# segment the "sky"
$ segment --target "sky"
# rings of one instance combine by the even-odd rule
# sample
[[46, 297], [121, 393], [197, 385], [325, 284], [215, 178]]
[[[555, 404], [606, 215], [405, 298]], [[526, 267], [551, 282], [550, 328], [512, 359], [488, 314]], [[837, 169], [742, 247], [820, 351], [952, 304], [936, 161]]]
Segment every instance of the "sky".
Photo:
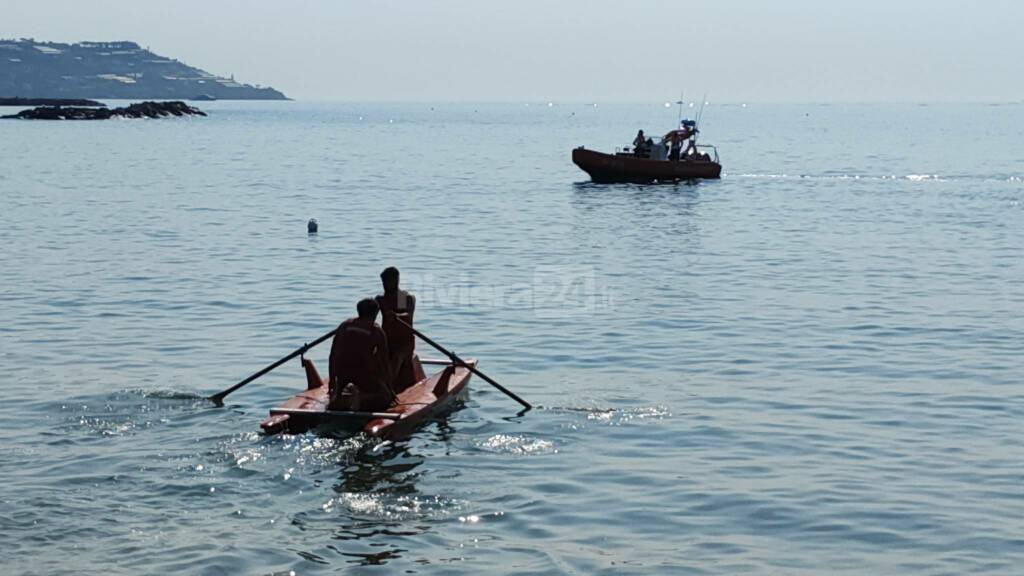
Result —
[[350, 101], [557, 101], [590, 102], [675, 100], [681, 90], [721, 102], [1024, 102], [1024, 76], [1020, 62], [1024, 46], [1024, 2], [1005, 0], [834, 0], [716, 0], [543, 0], [288, 0], [178, 0], [158, 3], [135, 0], [47, 0], [43, 2], [4, 0], [0, 7], [0, 38], [26, 37], [56, 42], [132, 40], [158, 53], [220, 75], [234, 74], [239, 81], [272, 86], [299, 100]]

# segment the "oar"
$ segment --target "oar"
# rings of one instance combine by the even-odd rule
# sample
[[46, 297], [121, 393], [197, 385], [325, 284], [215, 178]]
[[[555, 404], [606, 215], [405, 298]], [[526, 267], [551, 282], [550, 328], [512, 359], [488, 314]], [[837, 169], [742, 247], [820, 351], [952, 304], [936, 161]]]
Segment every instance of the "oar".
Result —
[[332, 337], [337, 331], [337, 327], [314, 341], [301, 347], [293, 352], [229, 388], [219, 393], [209, 397], [209, 399], [219, 406], [223, 405], [223, 398], [240, 388], [275, 369], [279, 366], [294, 358], [303, 354], [311, 348]]
[[453, 352], [448, 350], [414, 328], [409, 324], [396, 316], [395, 320], [406, 326], [415, 335], [442, 353], [449, 357], [454, 364], [458, 366], [463, 366], [469, 369], [473, 373], [505, 394], [525, 407], [526, 411], [532, 409], [532, 405], [527, 402], [480, 371], [473, 366], [466, 363]]

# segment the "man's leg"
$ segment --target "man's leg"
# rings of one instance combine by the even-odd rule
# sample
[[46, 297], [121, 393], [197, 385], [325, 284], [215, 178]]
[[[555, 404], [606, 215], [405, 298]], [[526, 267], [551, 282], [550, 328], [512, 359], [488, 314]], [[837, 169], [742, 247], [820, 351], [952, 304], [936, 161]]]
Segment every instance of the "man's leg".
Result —
[[392, 387], [397, 394], [416, 383], [412, 359], [414, 348], [413, 346], [408, 346], [392, 352], [392, 373], [394, 376]]

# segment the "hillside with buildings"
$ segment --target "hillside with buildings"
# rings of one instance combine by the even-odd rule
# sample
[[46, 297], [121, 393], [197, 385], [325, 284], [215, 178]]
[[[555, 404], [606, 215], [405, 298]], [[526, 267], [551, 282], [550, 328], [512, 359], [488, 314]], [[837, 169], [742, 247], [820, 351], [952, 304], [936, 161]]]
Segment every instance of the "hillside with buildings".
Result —
[[0, 40], [0, 97], [48, 98], [147, 99], [169, 99], [184, 100], [201, 99], [280, 100], [287, 99], [283, 93], [272, 88], [239, 83], [232, 77], [220, 77], [176, 60], [155, 54], [133, 42], [84, 42], [73, 44], [38, 42], [31, 39]]

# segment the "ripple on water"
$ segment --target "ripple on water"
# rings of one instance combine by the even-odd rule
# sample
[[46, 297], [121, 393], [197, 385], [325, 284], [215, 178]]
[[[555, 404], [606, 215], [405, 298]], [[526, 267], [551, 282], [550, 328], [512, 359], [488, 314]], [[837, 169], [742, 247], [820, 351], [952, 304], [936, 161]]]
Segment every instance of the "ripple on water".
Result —
[[588, 410], [586, 417], [588, 421], [594, 422], [611, 426], [620, 426], [638, 421], [657, 420], [664, 420], [672, 417], [672, 413], [667, 406], [646, 406], [646, 407], [600, 410], [601, 409]]
[[398, 495], [386, 493], [360, 493], [344, 492], [329, 499], [320, 506], [324, 512], [339, 512], [346, 517], [355, 518], [391, 520], [419, 520], [446, 519], [471, 506], [467, 501], [439, 495]]
[[526, 455], [547, 454], [557, 454], [558, 450], [554, 442], [538, 438], [534, 438], [524, 435], [497, 434], [476, 442], [475, 446], [482, 450], [502, 454]]

